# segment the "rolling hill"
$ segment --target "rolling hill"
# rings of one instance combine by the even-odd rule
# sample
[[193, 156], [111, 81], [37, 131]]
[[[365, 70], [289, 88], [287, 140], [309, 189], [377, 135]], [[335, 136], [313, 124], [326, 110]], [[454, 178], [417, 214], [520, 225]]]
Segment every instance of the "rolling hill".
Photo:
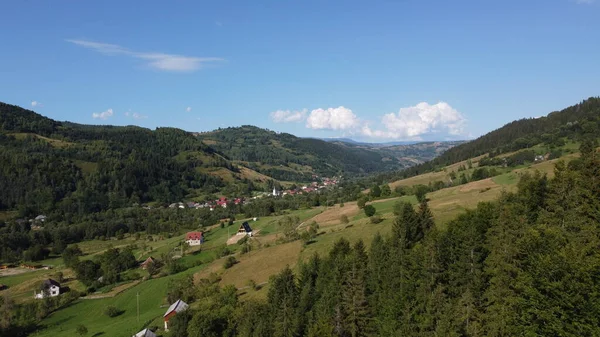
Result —
[[150, 202], [170, 203], [184, 199], [198, 199], [218, 194], [234, 196], [249, 195], [253, 191], [268, 190], [275, 184], [288, 184], [312, 181], [314, 175], [324, 176], [345, 175], [352, 177], [401, 169], [429, 159], [452, 145], [444, 143], [401, 148], [395, 147], [377, 148], [361, 145], [302, 138], [249, 126], [216, 130], [212, 132], [196, 134], [173, 128], [164, 127], [153, 130], [135, 126], [98, 126], [56, 121], [15, 105], [0, 103], [0, 211], [17, 210], [22, 216], [53, 212], [82, 214]]
[[463, 142], [431, 142], [408, 145], [390, 146], [383, 144], [372, 144], [355, 142], [349, 139], [333, 139], [325, 140], [313, 138], [301, 138], [290, 134], [271, 131], [248, 125], [233, 127], [197, 134], [203, 142], [231, 161], [251, 168], [256, 171], [280, 180], [289, 181], [300, 181], [311, 179], [311, 174], [330, 176], [342, 174], [349, 174], [353, 176], [392, 171], [402, 169], [431, 159], [448, 149]]

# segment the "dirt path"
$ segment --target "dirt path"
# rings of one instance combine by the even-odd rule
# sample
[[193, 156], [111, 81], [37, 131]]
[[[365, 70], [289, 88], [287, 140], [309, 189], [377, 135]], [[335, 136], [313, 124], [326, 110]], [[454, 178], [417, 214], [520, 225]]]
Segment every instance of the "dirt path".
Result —
[[134, 286], [140, 283], [139, 279], [138, 281], [136, 281], [120, 285], [112, 289], [110, 292], [101, 294], [84, 296], [85, 297], [81, 297], [81, 299], [89, 299], [89, 300], [106, 298], [113, 297]]
[[33, 270], [25, 268], [15, 267], [17, 268], [9, 268], [0, 270], [0, 277], [10, 276], [17, 275], [29, 272], [32, 272], [36, 270]]

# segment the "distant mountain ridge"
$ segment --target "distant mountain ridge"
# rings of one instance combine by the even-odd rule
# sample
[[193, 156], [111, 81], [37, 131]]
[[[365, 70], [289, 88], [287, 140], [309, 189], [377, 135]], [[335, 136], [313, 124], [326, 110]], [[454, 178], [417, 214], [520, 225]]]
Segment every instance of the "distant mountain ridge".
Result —
[[350, 138], [316, 138], [329, 142], [340, 142], [353, 144], [369, 146], [374, 147], [382, 147], [400, 145], [408, 145], [420, 143], [425, 143], [434, 142], [436, 141], [401, 141], [379, 142], [363, 142], [354, 140]]
[[[238, 127], [233, 127], [195, 134], [205, 143], [230, 160], [281, 180], [298, 180], [307, 174], [317, 173], [331, 176], [342, 173], [357, 174], [367, 174], [402, 169], [429, 160], [445, 150], [463, 142], [431, 142], [426, 145], [407, 145], [403, 148], [378, 144], [360, 143], [347, 138], [335, 139], [302, 138], [286, 133], [279, 133], [249, 125]], [[312, 168], [313, 172], [309, 172], [308, 167]]]

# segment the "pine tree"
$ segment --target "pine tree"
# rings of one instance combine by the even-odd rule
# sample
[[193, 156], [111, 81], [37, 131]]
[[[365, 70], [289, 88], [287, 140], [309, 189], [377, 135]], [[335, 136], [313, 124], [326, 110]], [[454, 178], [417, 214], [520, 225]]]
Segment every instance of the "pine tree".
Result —
[[401, 213], [395, 220], [392, 230], [393, 245], [409, 248], [414, 244], [419, 232], [419, 218], [412, 205], [406, 202], [402, 204]]
[[419, 230], [417, 234], [416, 241], [420, 241], [430, 229], [432, 229], [435, 225], [433, 218], [433, 215], [430, 209], [426, 200], [422, 201], [419, 205], [418, 213], [417, 213], [419, 221]]
[[319, 276], [319, 271], [321, 263], [321, 260], [319, 256], [314, 254], [308, 262], [301, 265], [298, 279], [299, 289], [299, 302], [297, 315], [299, 319], [299, 334], [302, 335], [306, 332], [308, 324], [314, 317], [312, 310], [317, 300], [317, 296], [316, 283]]
[[486, 260], [486, 269], [489, 279], [489, 286], [483, 295], [486, 302], [486, 310], [484, 318], [487, 337], [518, 335], [521, 330], [518, 324], [518, 307], [520, 300], [515, 286], [518, 277], [521, 272], [517, 265], [518, 248], [516, 244], [525, 227], [526, 221], [525, 217], [518, 214], [515, 208], [507, 204], [501, 210], [500, 217], [488, 233], [488, 242], [490, 253]]
[[287, 265], [286, 268], [272, 279], [268, 295], [268, 300], [271, 306], [271, 313], [273, 321], [274, 336], [281, 337], [288, 337], [297, 336], [298, 330], [298, 319], [297, 314], [298, 299], [299, 295], [294, 274]]
[[364, 276], [364, 270], [361, 270], [360, 262], [355, 259], [352, 269], [350, 271], [343, 286], [342, 305], [342, 311], [344, 316], [343, 323], [343, 330], [352, 337], [370, 336], [370, 319], [371, 315], [366, 295], [366, 286]]

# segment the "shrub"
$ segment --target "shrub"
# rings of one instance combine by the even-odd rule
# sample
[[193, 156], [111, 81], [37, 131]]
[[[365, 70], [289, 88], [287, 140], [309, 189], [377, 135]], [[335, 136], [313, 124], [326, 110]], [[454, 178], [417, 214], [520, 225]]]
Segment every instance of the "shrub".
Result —
[[343, 215], [340, 217], [340, 221], [344, 224], [348, 224], [349, 222], [348, 216], [344, 214], [345, 215]]
[[228, 269], [230, 268], [238, 262], [235, 257], [231, 256], [230, 256], [228, 257], [227, 257], [223, 265], [224, 269]]
[[375, 215], [376, 211], [375, 207], [371, 205], [366, 205], [364, 208], [365, 215], [368, 217]]
[[253, 290], [256, 290], [257, 288], [257, 284], [253, 279], [249, 279], [247, 282], [247, 286]]
[[380, 216], [374, 215], [369, 218], [371, 223], [376, 224], [377, 224], [383, 221], [383, 220]]
[[216, 249], [216, 253], [219, 258], [222, 257], [226, 256], [230, 254], [231, 254], [231, 252], [228, 247], [224, 244], [222, 245], [221, 245]]
[[252, 246], [250, 244], [246, 244], [242, 246], [240, 252], [242, 253], [240, 254], [245, 254], [250, 252], [252, 250]]
[[109, 306], [105, 308], [104, 313], [107, 316], [112, 318], [118, 316], [124, 312], [121, 310], [120, 310], [114, 306]]
[[88, 331], [87, 327], [81, 324], [79, 324], [76, 328], [76, 333], [81, 336], [87, 335]]

